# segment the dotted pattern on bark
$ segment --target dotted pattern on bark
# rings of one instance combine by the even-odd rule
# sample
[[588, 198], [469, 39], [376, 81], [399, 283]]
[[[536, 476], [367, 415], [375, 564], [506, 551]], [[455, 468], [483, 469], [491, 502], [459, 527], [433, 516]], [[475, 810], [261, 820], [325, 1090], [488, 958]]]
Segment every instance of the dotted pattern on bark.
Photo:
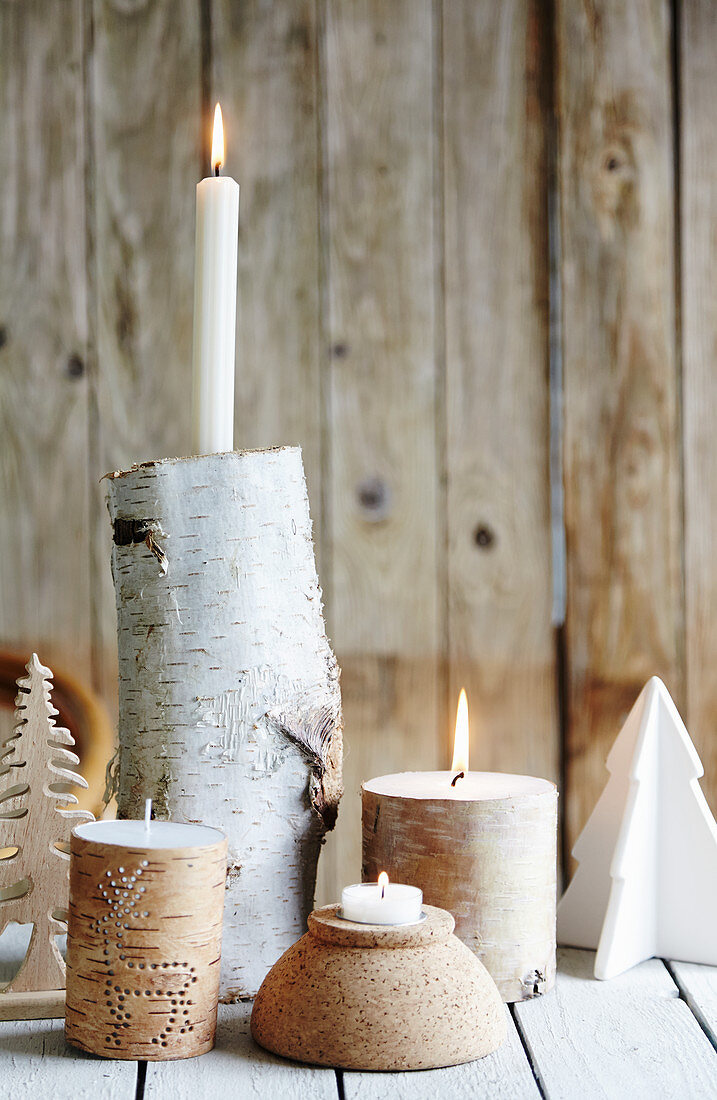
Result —
[[[151, 911], [145, 906], [152, 903], [140, 878], [149, 863], [143, 859], [140, 866], [127, 873], [122, 865], [116, 871], [107, 870], [97, 887], [107, 906], [107, 911], [90, 926], [101, 944], [106, 980], [104, 990], [105, 1002], [112, 1020], [112, 1031], [104, 1038], [108, 1048], [123, 1046], [123, 1030], [130, 1029], [141, 1015], [144, 1029], [147, 1016], [157, 1016], [158, 1033], [151, 1037], [150, 1043], [164, 1047], [173, 1031], [184, 1034], [195, 1030], [190, 1011], [194, 1003], [188, 995], [192, 985], [197, 982], [196, 969], [185, 961], [150, 963], [132, 958], [131, 932], [134, 928], [147, 926], [134, 924], [138, 920], [145, 922], [151, 918]], [[124, 984], [117, 984], [120, 968], [125, 979]], [[126, 970], [136, 971], [130, 982]], [[148, 988], [146, 979], [151, 976], [153, 988]]]

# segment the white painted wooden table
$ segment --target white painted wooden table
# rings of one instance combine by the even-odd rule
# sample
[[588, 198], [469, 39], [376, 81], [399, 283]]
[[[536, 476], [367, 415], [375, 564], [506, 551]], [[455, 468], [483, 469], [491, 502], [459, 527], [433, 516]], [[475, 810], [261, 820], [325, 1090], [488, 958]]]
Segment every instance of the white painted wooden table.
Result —
[[250, 1005], [221, 1006], [216, 1050], [201, 1058], [180, 1062], [141, 1064], [97, 1059], [78, 1053], [64, 1043], [61, 1020], [0, 1024], [0, 1096], [11, 1098], [121, 1100], [176, 1100], [252, 1096], [266, 1100], [285, 1098], [313, 1100], [433, 1100], [437, 1098], [488, 1097], [500, 1100], [623, 1098], [717, 1098], [717, 969], [651, 960], [609, 983], [592, 980], [592, 952], [561, 950], [556, 991], [508, 1010], [509, 1038], [495, 1055], [462, 1067], [409, 1074], [362, 1074], [304, 1067], [275, 1058], [255, 1046], [249, 1035]]

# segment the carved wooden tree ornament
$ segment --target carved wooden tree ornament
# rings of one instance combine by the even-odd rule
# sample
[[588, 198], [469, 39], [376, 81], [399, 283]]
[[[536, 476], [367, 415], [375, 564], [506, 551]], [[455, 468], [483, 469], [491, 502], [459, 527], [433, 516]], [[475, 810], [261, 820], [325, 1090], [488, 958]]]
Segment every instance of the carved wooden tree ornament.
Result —
[[0, 936], [10, 922], [34, 924], [26, 955], [15, 977], [0, 991], [0, 1018], [22, 1018], [64, 1014], [65, 965], [54, 938], [66, 930], [69, 889], [69, 842], [72, 828], [81, 821], [94, 820], [89, 811], [70, 808], [78, 803], [70, 788], [88, 786], [76, 769], [79, 759], [70, 749], [74, 742], [69, 730], [55, 725], [56, 710], [50, 700], [52, 672], [33, 654], [27, 665], [28, 676], [19, 679], [13, 735], [3, 743], [0, 758]]

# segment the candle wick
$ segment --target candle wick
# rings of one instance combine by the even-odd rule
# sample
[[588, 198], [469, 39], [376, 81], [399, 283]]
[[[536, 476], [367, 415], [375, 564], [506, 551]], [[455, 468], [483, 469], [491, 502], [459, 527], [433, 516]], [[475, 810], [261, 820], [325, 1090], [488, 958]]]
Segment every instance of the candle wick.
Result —
[[383, 900], [385, 896], [385, 884], [382, 884], [381, 897]]
[[458, 780], [465, 777], [465, 772], [461, 771], [454, 777], [451, 783], [451, 787], [455, 787]]
[[215, 177], [219, 177], [220, 175], [220, 166], [218, 162], [214, 167], [214, 171]]

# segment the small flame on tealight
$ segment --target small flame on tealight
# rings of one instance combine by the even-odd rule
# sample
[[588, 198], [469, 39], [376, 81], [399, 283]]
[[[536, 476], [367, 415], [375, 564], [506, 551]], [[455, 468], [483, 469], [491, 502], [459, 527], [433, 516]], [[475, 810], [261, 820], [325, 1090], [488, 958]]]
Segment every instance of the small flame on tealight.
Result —
[[150, 828], [151, 817], [152, 807], [152, 799], [148, 797], [145, 801], [145, 816], [144, 818], [145, 830], [149, 832]]
[[469, 727], [469, 716], [466, 692], [463, 687], [460, 692], [457, 709], [454, 740], [454, 749], [451, 770], [455, 776], [452, 785], [469, 770], [469, 742], [470, 738]]
[[211, 156], [211, 164], [213, 172], [218, 176], [220, 168], [224, 165], [225, 159], [225, 151], [224, 132], [222, 114], [220, 104], [217, 102], [215, 107]]
[[378, 885], [381, 891], [381, 898], [383, 899], [385, 896], [385, 889], [389, 882], [389, 875], [385, 872], [380, 872], [378, 879]]

